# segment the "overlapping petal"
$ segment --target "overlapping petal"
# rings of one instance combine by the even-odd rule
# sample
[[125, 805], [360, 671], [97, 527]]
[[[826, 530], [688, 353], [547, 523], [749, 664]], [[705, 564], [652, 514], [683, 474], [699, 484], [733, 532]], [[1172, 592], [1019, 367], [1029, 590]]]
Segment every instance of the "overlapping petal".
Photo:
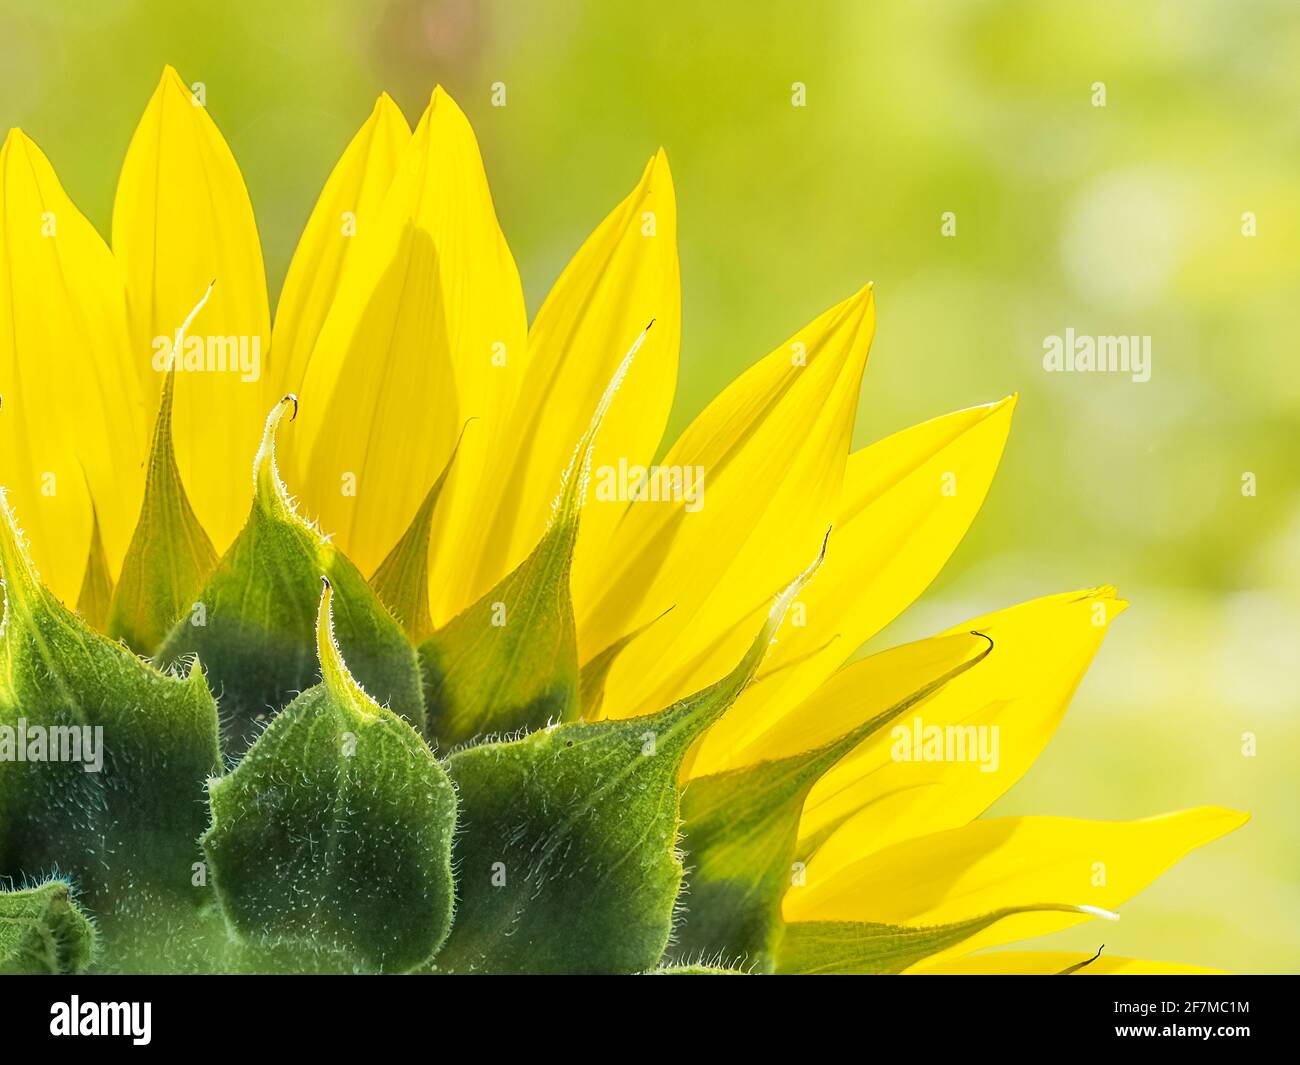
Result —
[[[603, 712], [617, 718], [647, 712], [720, 677], [744, 640], [744, 619], [816, 551], [837, 511], [860, 382], [874, 328], [874, 303], [870, 285], [822, 315], [740, 377], [707, 407], [671, 448], [661, 464], [671, 469], [701, 469], [704, 489], [697, 506], [688, 500], [631, 503], [610, 540], [600, 580], [574, 584], [581, 650], [585, 660], [671, 608], [622, 652], [607, 678]], [[701, 647], [712, 652], [701, 660]]]
[[248, 508], [249, 474], [265, 409], [271, 325], [260, 242], [248, 193], [234, 157], [199, 96], [186, 86], [174, 69], [167, 66], [133, 136], [122, 167], [113, 208], [112, 249], [125, 277], [130, 313], [133, 364], [151, 411], [160, 393], [173, 336], [210, 285], [216, 283], [207, 305], [192, 327], [176, 385], [174, 432], [177, 462], [194, 509], [218, 550], [224, 549], [243, 523]]
[[849, 456], [844, 485], [823, 570], [800, 598], [794, 624], [788, 625], [769, 655], [760, 680], [707, 736], [694, 773], [714, 772], [768, 754], [746, 752], [750, 744], [785, 721], [826, 716], [819, 710], [796, 710], [855, 650], [905, 609], [935, 577], [969, 527], [988, 490], [1001, 457], [1015, 405], [1015, 397], [954, 413], [905, 429]]
[[355, 244], [356, 236], [378, 222], [378, 216], [411, 133], [402, 112], [386, 93], [379, 97], [370, 115], [348, 145], [327, 180], [299, 240], [276, 307], [272, 338], [274, 392], [282, 394], [299, 390], [314, 345], [336, 295], [343, 267]]
[[402, 155], [377, 221], [358, 235], [341, 273], [334, 302], [322, 326], [304, 376], [296, 463], [305, 501], [363, 571], [372, 572], [403, 533], [451, 453], [464, 421], [474, 418], [443, 492], [435, 522], [431, 606], [436, 620], [444, 619], [450, 584], [444, 573], [459, 564], [454, 549], [438, 550], [437, 544], [461, 545], [474, 529], [473, 502], [490, 443], [501, 445], [503, 415], [513, 396], [525, 349], [526, 318], [518, 273], [497, 223], [477, 144], [463, 112], [438, 88]]
[[145, 412], [131, 360], [125, 295], [120, 274], [105, 243], [64, 192], [47, 158], [20, 130], [11, 130], [0, 152], [0, 391], [0, 482], [9, 488], [31, 538], [33, 557], [52, 590], [66, 603], [74, 606], [89, 560], [93, 524], [91, 495], [97, 503], [104, 548], [114, 572], [124, 554], [139, 505], [143, 481], [140, 465], [145, 441]]
[[[689, 778], [698, 778], [812, 751], [850, 733], [972, 657], [972, 646], [981, 650], [988, 646], [965, 632], [953, 632], [893, 648], [852, 664], [836, 674], [809, 699], [793, 710], [759, 722], [761, 728], [727, 727], [725, 717], [706, 736], [688, 770]], [[761, 706], [767, 690], [779, 674], [761, 675], [747, 693]], [[922, 704], [921, 714], [944, 694], [942, 689]], [[859, 746], [859, 751], [882, 741], [879, 733]], [[916, 714], [908, 714], [898, 720], [909, 721]]]
[[662, 150], [649, 161], [639, 183], [587, 239], [555, 283], [530, 328], [523, 383], [507, 424], [511, 447], [498, 452], [497, 470], [485, 479], [479, 509], [487, 524], [480, 542], [464, 545], [470, 560], [479, 549], [471, 598], [486, 590], [527, 555], [539, 541], [550, 517], [560, 478], [606, 386], [627, 351], [649, 322], [655, 321], [606, 416], [592, 461], [595, 483], [584, 508], [575, 561], [577, 583], [600, 584], [606, 547], [628, 501], [601, 490], [610, 477], [650, 464], [660, 441], [675, 391], [680, 334], [681, 300], [676, 238], [676, 209], [672, 178]]
[[[806, 868], [806, 886], [790, 889], [782, 908], [787, 921], [860, 921], [910, 925], [935, 925], [964, 920], [1003, 908], [1048, 903], [1091, 906], [1113, 911], [1189, 852], [1244, 824], [1249, 815], [1217, 807], [1202, 807], [1130, 822], [1110, 822], [1054, 817], [1027, 817], [978, 820], [962, 827], [907, 839], [845, 865], [827, 869], [815, 855]], [[1088, 918], [1072, 913], [1038, 912], [1011, 915], [966, 940], [955, 952], [963, 953], [1056, 931]]]
[[[864, 854], [907, 838], [962, 825], [981, 813], [1023, 775], [1051, 738], [1112, 622], [1128, 605], [1109, 587], [1045, 597], [963, 622], [934, 639], [978, 630], [993, 641], [993, 652], [977, 667], [954, 681], [930, 700], [857, 749], [820, 780], [809, 795], [799, 830], [805, 849], [816, 845], [824, 868], [838, 867]], [[852, 705], [848, 691], [867, 693], [924, 680], [923, 673], [910, 671], [911, 654], [903, 647], [872, 656], [846, 668], [795, 714], [817, 718], [832, 705]], [[984, 738], [990, 758], [919, 758], [915, 741], [899, 747], [896, 729], [914, 740], [928, 729], [961, 728], [965, 737]]]
[[[1194, 972], [1193, 967], [1061, 953], [973, 953], [1084, 920], [1051, 906], [1114, 909], [1192, 849], [1242, 825], [1247, 815], [1210, 806], [1127, 823], [1039, 817], [974, 820], [1026, 771], [1049, 740], [1122, 602], [1109, 587], [1033, 600], [842, 667], [855, 650], [921, 594], [955, 548], [986, 496], [1006, 439], [1016, 397], [934, 419], [847, 454], [875, 313], [870, 286], [826, 312], [739, 378], [705, 409], [661, 460], [670, 482], [694, 484], [700, 494], [650, 502], [628, 491], [655, 456], [674, 396], [681, 318], [673, 184], [662, 152], [573, 257], [529, 329], [517, 270], [497, 221], [476, 140], [462, 111], [438, 88], [413, 135], [393, 101], [383, 95], [327, 180], [290, 266], [272, 340], [260, 246], [247, 189], [202, 99], [168, 66], [131, 141], [114, 204], [112, 253], [68, 199], [40, 150], [14, 130], [0, 151], [0, 474], [22, 511], [35, 558], [56, 595], [100, 617], [139, 509], [145, 436], [176, 329], [211, 282], [217, 287], [192, 331], [199, 353], [177, 352], [175, 455], [194, 509], [220, 551], [248, 514], [249, 471], [266, 403], [291, 389], [303, 398], [291, 463], [307, 507], [365, 572], [375, 571], [427, 498], [414, 573], [429, 539], [428, 596], [409, 596], [424, 624], [443, 626], [526, 557], [545, 533], [564, 471], [612, 373], [649, 320], [656, 323], [603, 423], [571, 573], [581, 660], [601, 664], [604, 715], [624, 718], [655, 711], [727, 674], [775, 592], [804, 567], [832, 526], [831, 550], [751, 687], [693, 751], [685, 775], [697, 777], [787, 760], [850, 734], [785, 796], [775, 879], [764, 906], [773, 921], [789, 850], [807, 866], [780, 906], [787, 921], [981, 929], [914, 968], [918, 972]], [[858, 728], [892, 706], [899, 715], [860, 744]], [[987, 638], [975, 661], [971, 633]], [[960, 735], [964, 754], [943, 747]]]

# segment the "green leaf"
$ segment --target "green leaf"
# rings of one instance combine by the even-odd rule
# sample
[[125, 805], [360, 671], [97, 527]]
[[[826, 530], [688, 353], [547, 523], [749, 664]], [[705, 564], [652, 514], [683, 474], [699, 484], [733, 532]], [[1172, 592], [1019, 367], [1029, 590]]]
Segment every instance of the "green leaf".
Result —
[[430, 488], [407, 530], [372, 575], [369, 583], [382, 602], [387, 605], [412, 641], [419, 642], [433, 631], [429, 602], [428, 567], [432, 521], [436, 506], [457, 454], [465, 432], [462, 427], [461, 437], [443, 469]]
[[54, 867], [72, 875], [97, 913], [106, 914], [115, 906], [135, 906], [147, 913], [151, 892], [192, 898], [192, 866], [199, 856], [196, 839], [204, 827], [203, 784], [219, 764], [216, 706], [197, 666], [184, 677], [164, 675], [116, 642], [94, 632], [41, 584], [29, 560], [6, 498], [0, 495], [0, 564], [5, 580], [5, 618], [0, 642], [0, 874], [31, 879]]
[[689, 867], [687, 911], [671, 955], [676, 958], [718, 956], [769, 969], [782, 926], [780, 906], [789, 881], [803, 807], [810, 790], [827, 771], [870, 736], [980, 662], [992, 650], [992, 641], [977, 634], [950, 637], [951, 655], [955, 660], [978, 648], [978, 656], [965, 660], [878, 714], [830, 742], [799, 754], [693, 780], [682, 795], [683, 845]]
[[92, 503], [92, 535], [86, 568], [77, 601], [77, 613], [95, 630], [104, 630], [106, 626], [114, 590], [96, 509]]
[[[194, 598], [217, 562], [216, 553], [189, 502], [174, 455], [172, 424], [175, 370], [173, 366], [167, 373], [156, 419], [141, 512], [128, 549], [108, 613], [107, 630], [111, 636], [122, 639], [141, 655], [154, 655], [176, 620], [189, 611]], [[172, 354], [183, 347], [185, 330], [211, 294], [211, 286], [178, 332]]]
[[410, 642], [354, 565], [313, 526], [302, 520], [279, 477], [275, 459], [275, 434], [287, 410], [297, 410], [297, 397], [287, 396], [272, 409], [254, 465], [254, 501], [248, 521], [199, 594], [193, 612], [174, 626], [156, 657], [159, 662], [173, 662], [188, 654], [197, 654], [220, 701], [227, 749], [240, 754], [255, 738], [265, 720], [315, 681], [317, 669], [315, 630], [320, 577], [327, 576], [333, 588], [335, 624], [339, 642], [357, 679], [375, 699], [419, 726], [424, 722], [418, 662]]
[[1050, 911], [1079, 913], [1118, 919], [1118, 915], [1093, 907], [1062, 904], [1040, 904], [1000, 909], [963, 921], [933, 926], [905, 926], [858, 922], [798, 922], [787, 925], [777, 953], [776, 972], [782, 975], [874, 975], [897, 974], [931, 956], [955, 946], [1002, 919], [1020, 913]]
[[488, 734], [540, 728], [552, 722], [573, 720], [578, 714], [578, 657], [575, 621], [570, 593], [570, 570], [596, 435], [609, 407], [648, 331], [649, 325], [632, 346], [607, 387], [563, 477], [550, 526], [529, 556], [485, 595], [419, 645], [431, 742], [448, 747]]
[[735, 701], [754, 675], [792, 599], [814, 571], [816, 563], [777, 598], [764, 625], [739, 665], [719, 682], [657, 714], [627, 720], [560, 725], [509, 743], [489, 743], [452, 754], [447, 767], [458, 788], [462, 827], [456, 843], [459, 903], [453, 933], [434, 964], [438, 972], [641, 972], [657, 964], [668, 941], [683, 868], [675, 846], [679, 824], [677, 779], [682, 760], [695, 740]]
[[451, 851], [456, 802], [449, 779], [421, 737], [405, 721], [370, 698], [348, 671], [332, 633], [330, 584], [325, 582], [316, 626], [323, 683], [303, 693], [271, 723], [232, 773], [210, 784], [212, 825], [201, 839], [224, 914], [237, 934], [259, 945], [300, 944], [315, 952], [337, 954], [354, 965], [381, 972], [402, 972], [430, 958], [448, 934], [453, 898]]
[[84, 970], [89, 964], [95, 949], [95, 929], [73, 901], [70, 885], [64, 880], [54, 879], [35, 887], [9, 892], [0, 890], [0, 975], [32, 975], [74, 973]]

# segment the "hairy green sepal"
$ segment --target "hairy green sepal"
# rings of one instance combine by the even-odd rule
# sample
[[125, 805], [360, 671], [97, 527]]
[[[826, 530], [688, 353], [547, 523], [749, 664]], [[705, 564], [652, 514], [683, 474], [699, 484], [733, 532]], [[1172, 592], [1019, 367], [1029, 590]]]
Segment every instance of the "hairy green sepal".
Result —
[[383, 972], [402, 972], [433, 956], [450, 926], [453, 895], [451, 848], [456, 802], [448, 776], [411, 725], [370, 698], [347, 670], [329, 629], [330, 591], [327, 584], [320, 606], [320, 651], [323, 682], [302, 694], [271, 723], [232, 773], [210, 784], [212, 824], [202, 841], [224, 915], [239, 937], [261, 945], [289, 945], [338, 956], [340, 966]]
[[192, 612], [174, 625], [157, 656], [158, 662], [171, 663], [186, 655], [197, 654], [220, 701], [224, 737], [228, 751], [242, 753], [274, 713], [314, 682], [317, 671], [315, 628], [321, 575], [327, 576], [334, 590], [334, 623], [338, 641], [353, 673], [373, 698], [419, 727], [424, 719], [419, 670], [415, 654], [403, 631], [353, 564], [314, 527], [301, 518], [278, 475], [275, 462], [275, 434], [286, 411], [298, 401], [288, 396], [272, 409], [255, 463], [255, 496], [247, 523], [200, 592]]

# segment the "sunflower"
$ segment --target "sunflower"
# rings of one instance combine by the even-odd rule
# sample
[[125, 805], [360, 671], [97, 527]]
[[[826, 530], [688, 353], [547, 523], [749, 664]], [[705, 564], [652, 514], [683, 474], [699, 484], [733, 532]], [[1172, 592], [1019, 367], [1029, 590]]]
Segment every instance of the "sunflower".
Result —
[[929, 638], [861, 658], [856, 652], [922, 593], [965, 533], [987, 492], [1007, 437], [1017, 397], [944, 415], [852, 452], [850, 442], [876, 311], [869, 284], [815, 319], [726, 387], [657, 460], [674, 393], [681, 329], [673, 181], [663, 151], [573, 256], [530, 323], [469, 122], [440, 88], [413, 129], [385, 94], [342, 154], [306, 223], [272, 320], [254, 211], [236, 163], [202, 99], [167, 67], [125, 154], [107, 243], [75, 208], [37, 145], [14, 129], [0, 152], [0, 482], [6, 486], [0, 532], [6, 604], [0, 643], [0, 874], [8, 876], [0, 969], [717, 972], [1194, 972], [1126, 959], [988, 949], [1106, 917], [1186, 853], [1243, 824], [1246, 815], [1208, 806], [1130, 822], [982, 815], [1044, 749], [1123, 601], [1110, 586], [1052, 595], [962, 622]]

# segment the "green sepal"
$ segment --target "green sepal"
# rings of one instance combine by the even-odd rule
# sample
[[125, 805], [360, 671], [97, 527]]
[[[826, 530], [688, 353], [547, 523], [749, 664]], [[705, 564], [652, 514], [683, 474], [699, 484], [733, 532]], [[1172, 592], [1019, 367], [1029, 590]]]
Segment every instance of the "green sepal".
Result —
[[929, 957], [956, 946], [1004, 918], [1027, 912], [1069, 912], [1117, 919], [1117, 915], [1093, 907], [1062, 904], [1038, 904], [1000, 909], [962, 921], [932, 926], [907, 926], [860, 922], [798, 922], [787, 925], [777, 951], [775, 972], [781, 975], [886, 975], [900, 973]]
[[[217, 561], [217, 555], [189, 502], [175, 457], [172, 432], [175, 374], [174, 365], [166, 375], [155, 423], [141, 510], [108, 611], [107, 630], [112, 637], [123, 639], [137, 654], [154, 655], [177, 619], [186, 613]], [[211, 286], [178, 333], [173, 352], [182, 350], [186, 328], [209, 297]]]
[[0, 975], [34, 975], [75, 973], [84, 970], [90, 963], [95, 951], [96, 936], [93, 924], [80, 910], [73, 899], [70, 885], [63, 879], [53, 879], [37, 886], [14, 891], [0, 891]]
[[647, 332], [643, 331], [627, 354], [606, 389], [563, 477], [549, 527], [528, 557], [482, 597], [419, 645], [430, 741], [447, 748], [486, 735], [538, 729], [556, 722], [574, 720], [578, 715], [578, 653], [575, 621], [570, 591], [570, 572], [596, 435], [607, 410]]
[[431, 486], [406, 531], [371, 576], [369, 583], [381, 601], [386, 605], [401, 624], [409, 639], [417, 643], [429, 636], [433, 629], [429, 603], [428, 570], [430, 542], [434, 512], [460, 447], [460, 439], [442, 471]]
[[683, 844], [689, 868], [689, 908], [670, 955], [676, 958], [716, 956], [771, 970], [773, 949], [781, 931], [780, 901], [789, 885], [800, 820], [808, 794], [822, 776], [863, 741], [979, 663], [993, 648], [988, 637], [951, 636], [952, 657], [967, 655], [977, 647], [980, 651], [838, 738], [798, 754], [692, 780], [682, 796]]
[[459, 902], [454, 928], [434, 967], [439, 972], [638, 973], [657, 965], [669, 939], [684, 869], [677, 851], [679, 769], [690, 746], [726, 711], [752, 679], [793, 597], [812, 574], [815, 564], [777, 598], [765, 623], [738, 666], [722, 680], [656, 714], [625, 720], [557, 725], [513, 742], [489, 743], [452, 754], [447, 766], [459, 792], [461, 829], [456, 845]]
[[578, 665], [575, 621], [569, 593], [569, 563], [577, 524], [563, 521], [552, 527], [530, 556], [494, 589], [419, 645], [430, 742], [440, 747], [450, 747], [486, 734], [538, 729], [552, 722], [576, 718]]
[[330, 629], [331, 590], [327, 581], [319, 606], [318, 636], [322, 683], [305, 692], [275, 718], [231, 773], [209, 784], [212, 824], [202, 839], [214, 887], [227, 921], [239, 936], [258, 946], [300, 946], [312, 955], [337, 956], [342, 967], [401, 972], [431, 958], [450, 927], [454, 890], [450, 860], [457, 804], [449, 779], [425, 743], [408, 723], [370, 698], [348, 671]]
[[719, 976], [751, 975], [741, 970], [724, 967], [699, 964], [683, 964], [685, 965], [666, 966], [650, 970], [643, 975], [686, 975]]
[[106, 627], [114, 590], [101, 532], [97, 511], [92, 502], [92, 533], [87, 563], [77, 601], [76, 611], [91, 628], [102, 632]]
[[0, 640], [0, 874], [19, 879], [36, 877], [53, 868], [71, 874], [93, 909], [102, 916], [117, 907], [147, 908], [154, 894], [192, 896], [192, 866], [199, 856], [196, 839], [204, 828], [203, 783], [220, 765], [216, 707], [200, 669], [193, 665], [185, 676], [164, 675], [117, 642], [94, 632], [39, 582], [6, 499], [0, 494], [0, 561], [5, 583], [5, 618]]
[[419, 727], [424, 721], [419, 669], [414, 650], [399, 626], [352, 563], [298, 513], [277, 473], [274, 436], [287, 410], [297, 408], [297, 397], [287, 396], [272, 409], [254, 465], [254, 501], [248, 521], [199, 594], [192, 611], [172, 628], [156, 658], [169, 663], [196, 653], [220, 699], [224, 740], [230, 753], [243, 753], [268, 718], [316, 680], [316, 622], [320, 576], [327, 576], [334, 590], [335, 632], [352, 671], [371, 696]]

